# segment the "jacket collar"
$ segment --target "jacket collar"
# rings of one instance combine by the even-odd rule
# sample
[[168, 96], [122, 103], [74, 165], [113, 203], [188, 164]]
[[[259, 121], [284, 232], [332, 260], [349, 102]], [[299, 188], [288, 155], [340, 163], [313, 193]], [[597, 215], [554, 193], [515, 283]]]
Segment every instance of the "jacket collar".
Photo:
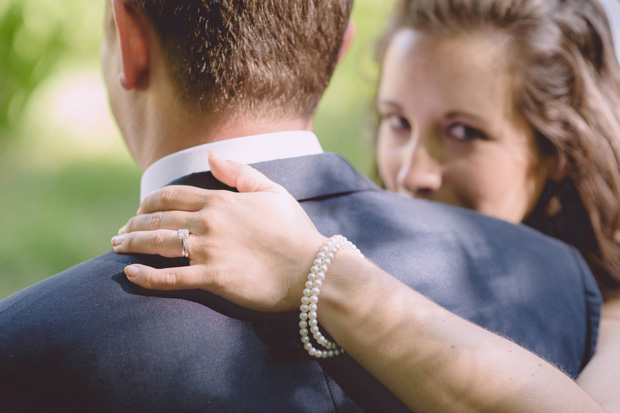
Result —
[[[345, 160], [341, 156], [330, 153], [314, 155], [270, 161], [253, 164], [252, 166], [274, 181], [286, 188], [297, 201], [303, 201], [317, 198], [326, 197], [367, 190], [375, 190], [379, 189], [376, 185], [357, 171]], [[215, 179], [210, 172], [202, 172], [185, 176], [170, 183], [177, 185], [189, 185], [207, 189], [231, 189]]]

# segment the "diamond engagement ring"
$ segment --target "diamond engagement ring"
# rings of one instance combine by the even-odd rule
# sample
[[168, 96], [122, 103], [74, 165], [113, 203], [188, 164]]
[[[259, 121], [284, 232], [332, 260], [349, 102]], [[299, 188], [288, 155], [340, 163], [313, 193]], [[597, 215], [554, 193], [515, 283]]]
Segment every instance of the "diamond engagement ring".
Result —
[[189, 250], [188, 241], [189, 233], [190, 235], [189, 229], [178, 229], [177, 234], [177, 238], [181, 239], [182, 245], [182, 256], [185, 258], [189, 258]]

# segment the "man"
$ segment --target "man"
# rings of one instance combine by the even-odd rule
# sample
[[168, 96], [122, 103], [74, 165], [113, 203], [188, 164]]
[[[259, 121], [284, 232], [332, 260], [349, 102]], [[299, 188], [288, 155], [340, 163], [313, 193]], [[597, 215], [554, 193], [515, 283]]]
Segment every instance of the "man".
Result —
[[[352, 2], [348, 0], [276, 1], [220, 1], [110, 0], [103, 51], [105, 77], [113, 113], [137, 163], [146, 171], [141, 185], [144, 194], [172, 182], [209, 188], [220, 187], [207, 170], [205, 143], [222, 157], [247, 162], [286, 187], [302, 204], [321, 232], [345, 234], [382, 268], [459, 315], [506, 335], [575, 375], [591, 355], [595, 341], [599, 299], [586, 265], [570, 249], [524, 229], [474, 214], [382, 192], [337, 156], [323, 153], [311, 129], [314, 109], [352, 32], [346, 28]], [[127, 264], [140, 263], [159, 268], [184, 265], [188, 261], [151, 256], [119, 255], [110, 252], [33, 286], [0, 302], [0, 407], [11, 410], [140, 410], [311, 411], [402, 410], [404, 406], [347, 355], [319, 361], [308, 356], [299, 344], [296, 314], [266, 315], [245, 310], [202, 291], [156, 292], [143, 290], [130, 283], [122, 272]]]

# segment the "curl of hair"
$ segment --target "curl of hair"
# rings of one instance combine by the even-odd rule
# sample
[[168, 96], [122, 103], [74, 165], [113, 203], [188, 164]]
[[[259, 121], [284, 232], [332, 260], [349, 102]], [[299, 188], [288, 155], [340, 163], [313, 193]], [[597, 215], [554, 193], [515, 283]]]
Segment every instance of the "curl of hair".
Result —
[[[605, 298], [620, 295], [620, 70], [614, 51], [610, 28], [604, 12], [596, 0], [402, 0], [397, 3], [392, 20], [379, 45], [380, 60], [390, 40], [400, 28], [410, 28], [434, 35], [477, 33], [492, 30], [507, 36], [511, 44], [511, 55], [507, 55], [509, 66], [514, 76], [513, 95], [515, 107], [531, 127], [538, 141], [542, 156], [554, 156], [564, 178], [560, 183], [550, 183], [527, 223], [549, 235], [573, 245], [582, 253], [596, 278]], [[556, 217], [545, 216], [544, 212], [552, 197], [559, 198], [563, 211]]]

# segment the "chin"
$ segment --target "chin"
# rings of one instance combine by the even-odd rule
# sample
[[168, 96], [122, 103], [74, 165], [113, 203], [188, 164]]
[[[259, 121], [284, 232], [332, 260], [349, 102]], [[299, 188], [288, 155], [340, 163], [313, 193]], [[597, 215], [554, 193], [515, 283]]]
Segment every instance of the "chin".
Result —
[[481, 213], [487, 215], [509, 222], [516, 224], [523, 222], [524, 215], [514, 211], [509, 211], [493, 209], [487, 209], [481, 208], [476, 210]]

